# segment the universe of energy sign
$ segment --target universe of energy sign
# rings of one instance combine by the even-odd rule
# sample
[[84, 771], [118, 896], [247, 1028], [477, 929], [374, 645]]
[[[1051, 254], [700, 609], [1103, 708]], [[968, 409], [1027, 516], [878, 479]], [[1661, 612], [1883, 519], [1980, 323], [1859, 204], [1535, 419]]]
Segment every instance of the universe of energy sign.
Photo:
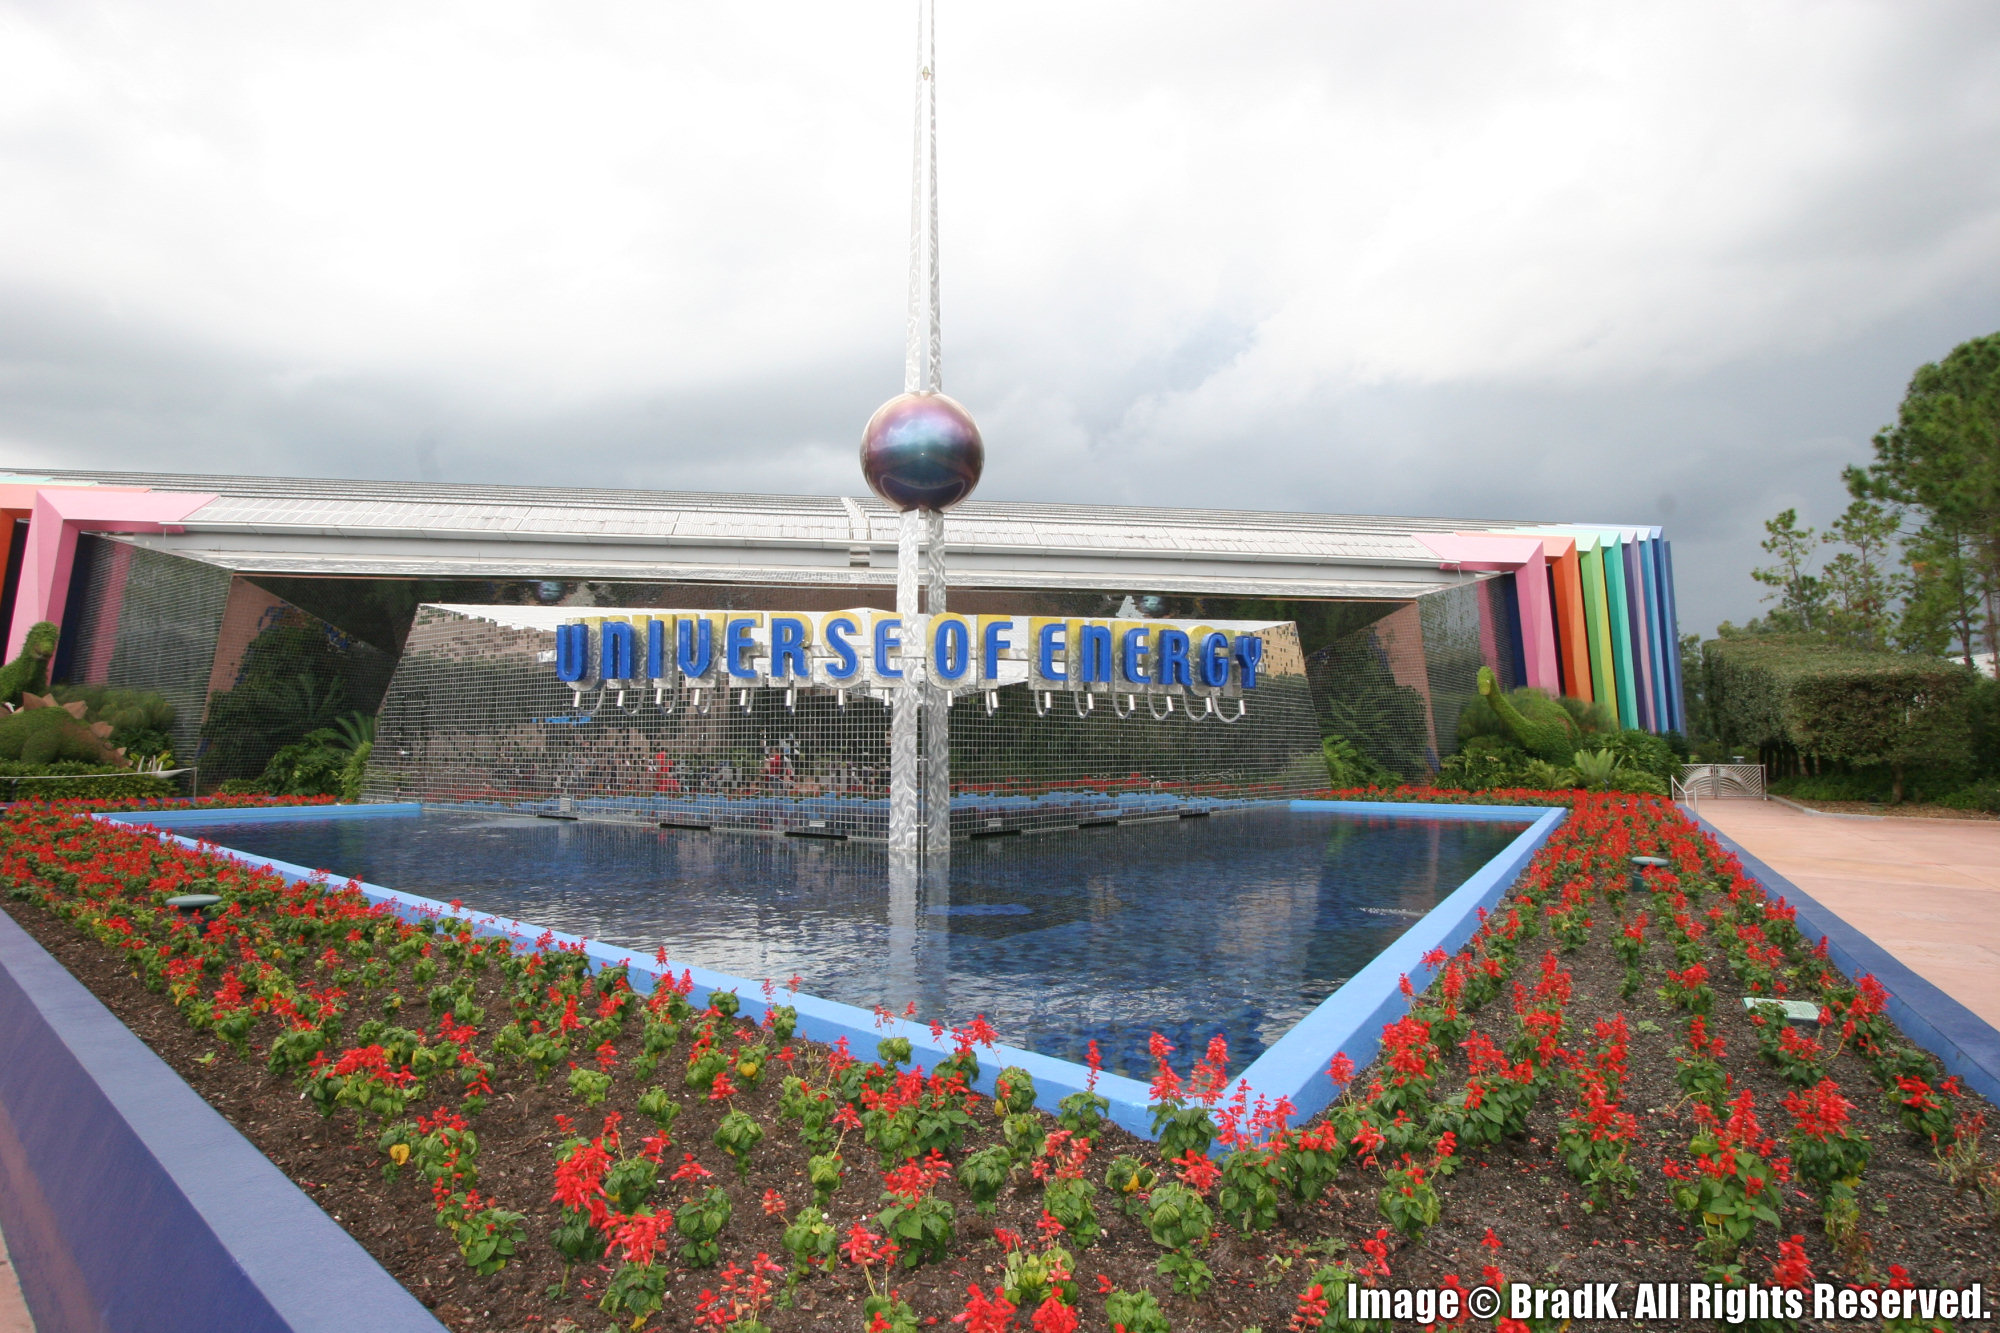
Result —
[[901, 616], [880, 610], [856, 609], [821, 613], [665, 611], [583, 617], [557, 627], [554, 666], [557, 679], [576, 688], [594, 680], [701, 689], [808, 688], [878, 692], [918, 678], [959, 695], [1024, 683], [1044, 697], [1064, 693], [1165, 697], [1204, 702], [1184, 705], [1198, 715], [1213, 713], [1217, 698], [1238, 699], [1258, 686], [1266, 626], [1221, 622], [943, 614], [919, 617], [913, 632]]

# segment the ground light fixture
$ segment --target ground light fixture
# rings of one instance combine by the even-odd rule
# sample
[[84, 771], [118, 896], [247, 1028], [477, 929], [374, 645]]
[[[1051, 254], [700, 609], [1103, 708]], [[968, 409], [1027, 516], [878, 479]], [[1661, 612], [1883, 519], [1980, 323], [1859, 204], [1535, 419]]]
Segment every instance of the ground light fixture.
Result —
[[1647, 869], [1668, 867], [1671, 863], [1664, 858], [1646, 855], [1638, 855], [1629, 858], [1632, 868], [1630, 882], [1631, 890], [1635, 895], [1644, 891], [1643, 875]]

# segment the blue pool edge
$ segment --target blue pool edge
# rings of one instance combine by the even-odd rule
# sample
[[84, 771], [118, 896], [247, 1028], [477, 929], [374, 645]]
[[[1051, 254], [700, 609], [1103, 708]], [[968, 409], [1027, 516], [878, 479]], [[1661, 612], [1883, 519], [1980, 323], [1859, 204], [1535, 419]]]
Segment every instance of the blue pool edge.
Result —
[[[1406, 974], [1421, 987], [1421, 956], [1436, 947], [1453, 953], [1477, 930], [1479, 910], [1495, 907], [1533, 856], [1570, 812], [1560, 807], [1296, 800], [1285, 804], [1293, 813], [1339, 813], [1371, 817], [1472, 822], [1530, 821], [1528, 828], [1271, 1045], [1238, 1079], [1247, 1101], [1287, 1099], [1301, 1121], [1329, 1105], [1338, 1091], [1326, 1074], [1336, 1054], [1345, 1053], [1359, 1071], [1379, 1050], [1381, 1029], [1408, 1009], [1399, 981]], [[697, 1005], [713, 991], [734, 992], [747, 1018], [760, 1021], [767, 1007], [761, 983], [670, 960], [665, 969], [629, 950], [519, 921], [509, 921], [363, 881], [352, 881], [365, 897], [412, 921], [450, 916], [468, 920], [477, 932], [527, 944], [546, 935], [552, 943], [581, 948], [595, 967], [627, 964], [634, 988], [649, 994], [662, 973], [690, 976]], [[932, 1037], [930, 1026], [807, 994], [778, 991], [771, 1002], [795, 1006], [800, 1036], [831, 1045], [844, 1036], [863, 1059], [883, 1037], [906, 1037], [918, 1063], [932, 1065], [953, 1051]], [[1062, 1098], [1091, 1088], [1090, 1070], [1073, 1062], [1002, 1044], [978, 1048], [981, 1070], [974, 1088], [989, 1093], [999, 1069], [1016, 1065], [1034, 1076], [1039, 1107], [1054, 1114]], [[293, 881], [338, 882], [330, 874], [174, 833], [151, 812], [125, 812], [95, 817], [136, 827], [153, 826], [162, 838], [192, 849], [212, 850]], [[1109, 1119], [1140, 1138], [1153, 1139], [1148, 1083], [1104, 1072], [1095, 1078], [1095, 1091], [1110, 1103]], [[409, 814], [422, 807], [401, 804], [263, 808], [262, 821], [323, 818], [329, 810], [354, 811], [347, 818]], [[175, 818], [175, 828], [242, 822], [243, 808], [209, 811], [207, 819]]]
[[1406, 975], [1420, 993], [1431, 980], [1420, 960], [1435, 948], [1453, 955], [1478, 930], [1480, 911], [1492, 912], [1529, 862], [1570, 813], [1566, 808], [1300, 800], [1290, 806], [1296, 812], [1331, 812], [1395, 818], [1418, 818], [1416, 812], [1461, 811], [1445, 817], [1474, 822], [1512, 821], [1534, 816], [1528, 828], [1268, 1048], [1242, 1075], [1250, 1100], [1262, 1096], [1272, 1104], [1281, 1096], [1291, 1103], [1297, 1120], [1306, 1120], [1325, 1108], [1340, 1093], [1327, 1072], [1336, 1054], [1346, 1054], [1357, 1072], [1366, 1068], [1379, 1052], [1382, 1029], [1406, 1013], [1410, 1004], [1400, 985]]

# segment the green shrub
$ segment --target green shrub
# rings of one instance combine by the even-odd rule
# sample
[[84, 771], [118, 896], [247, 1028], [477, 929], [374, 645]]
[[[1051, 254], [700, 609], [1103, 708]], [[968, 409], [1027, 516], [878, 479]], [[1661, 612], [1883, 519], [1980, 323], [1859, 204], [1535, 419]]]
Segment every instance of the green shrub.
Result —
[[1649, 775], [1663, 780], [1676, 776], [1682, 761], [1667, 738], [1638, 730], [1624, 730], [1590, 738], [1586, 748], [1605, 750], [1617, 756], [1625, 769]]
[[127, 799], [173, 797], [177, 794], [173, 780], [125, 769], [63, 761], [38, 766], [0, 760], [0, 800]]
[[308, 733], [300, 740], [278, 750], [271, 758], [258, 782], [260, 789], [271, 795], [341, 795], [343, 775], [350, 752], [342, 745], [339, 733], [330, 728], [322, 728]]
[[2000, 814], [2000, 779], [1990, 779], [1964, 787], [1941, 798], [1939, 803], [1954, 809]]
[[1520, 746], [1501, 736], [1480, 733], [1467, 738], [1458, 752], [1443, 761], [1437, 779], [1438, 785], [1461, 790], [1476, 791], [1525, 785], [1521, 780], [1534, 760]]
[[1578, 750], [1573, 757], [1573, 768], [1584, 786], [1593, 790], [1601, 790], [1612, 785], [1622, 772], [1623, 766], [1620, 756], [1608, 749]]
[[62, 704], [80, 700], [86, 704], [88, 722], [109, 722], [112, 728], [110, 745], [125, 748], [129, 759], [171, 757], [172, 743], [169, 734], [176, 718], [173, 704], [155, 692], [100, 685], [58, 685], [49, 692]]
[[1726, 743], [1745, 748], [1774, 743], [1788, 744], [1803, 754], [1856, 767], [1881, 766], [1891, 774], [1891, 800], [1901, 800], [1912, 767], [1966, 768], [1974, 758], [1971, 742], [1975, 677], [1962, 667], [1935, 658], [1843, 648], [1809, 635], [1737, 635], [1708, 642], [1703, 649], [1708, 701], [1715, 728]]
[[1771, 794], [1794, 797], [1803, 800], [1840, 801], [1887, 801], [1891, 789], [1890, 776], [1885, 769], [1874, 769], [1830, 774], [1787, 777], [1770, 782], [1767, 789]]
[[1396, 775], [1362, 751], [1342, 735], [1330, 734], [1323, 737], [1322, 748], [1327, 767], [1330, 784], [1335, 789], [1358, 787], [1395, 786], [1399, 780]]
[[341, 800], [350, 803], [359, 802], [367, 764], [372, 753], [373, 741], [367, 739], [350, 751], [342, 767], [339, 782]]

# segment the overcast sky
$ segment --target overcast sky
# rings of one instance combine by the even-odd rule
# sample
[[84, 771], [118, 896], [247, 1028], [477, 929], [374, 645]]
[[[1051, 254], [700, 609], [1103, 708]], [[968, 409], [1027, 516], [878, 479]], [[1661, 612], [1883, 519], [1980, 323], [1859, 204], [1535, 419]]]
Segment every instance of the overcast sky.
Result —
[[[2000, 325], [2000, 4], [1806, 4], [970, 3], [941, 0], [939, 30], [946, 387], [979, 418], [989, 450], [981, 497], [1662, 524], [1675, 541], [1684, 630], [1756, 613], [1759, 522], [1786, 505], [1821, 525], [1845, 503], [1838, 468], [1866, 457], [1915, 366]], [[124, 3], [0, 3], [0, 464], [856, 494], [859, 427], [901, 384], [913, 22], [910, 3]]]

